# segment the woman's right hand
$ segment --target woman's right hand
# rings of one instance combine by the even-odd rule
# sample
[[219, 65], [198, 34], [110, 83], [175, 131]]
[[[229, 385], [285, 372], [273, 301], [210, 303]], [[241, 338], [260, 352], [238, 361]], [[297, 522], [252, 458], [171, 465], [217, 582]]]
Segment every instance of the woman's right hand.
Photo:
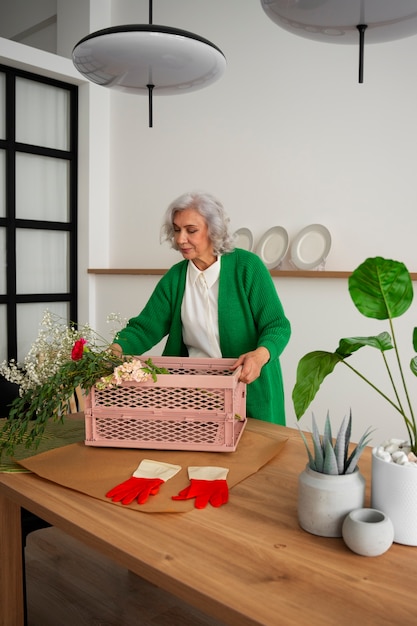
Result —
[[236, 362], [232, 365], [231, 369], [234, 370], [241, 365], [242, 368], [239, 379], [242, 382], [249, 384], [258, 378], [260, 375], [262, 367], [270, 360], [270, 352], [263, 346], [261, 346], [253, 351], [240, 355]]

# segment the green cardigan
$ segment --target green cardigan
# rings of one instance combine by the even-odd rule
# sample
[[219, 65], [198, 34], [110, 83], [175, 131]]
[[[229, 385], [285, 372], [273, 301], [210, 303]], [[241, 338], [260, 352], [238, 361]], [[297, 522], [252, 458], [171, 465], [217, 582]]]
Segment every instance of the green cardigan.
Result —
[[[260, 346], [266, 347], [270, 354], [270, 360], [262, 369], [260, 377], [247, 387], [247, 416], [285, 425], [284, 395], [281, 368], [279, 358], [290, 338], [290, 324], [285, 315], [270, 274], [262, 261], [256, 254], [237, 248], [232, 252], [221, 257], [218, 299], [218, 321], [221, 352], [224, 358], [235, 358]], [[161, 278], [141, 313], [130, 320], [125, 328], [121, 330], [115, 340], [122, 348], [125, 354], [143, 355], [167, 335], [163, 356], [187, 356], [188, 352], [182, 338], [181, 306], [185, 288], [188, 260], [183, 260], [176, 264]]]

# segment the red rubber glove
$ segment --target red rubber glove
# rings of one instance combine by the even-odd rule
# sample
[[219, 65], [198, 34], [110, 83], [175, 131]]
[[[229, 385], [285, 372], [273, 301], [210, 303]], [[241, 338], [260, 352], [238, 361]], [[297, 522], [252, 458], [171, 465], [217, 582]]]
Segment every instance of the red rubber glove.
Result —
[[139, 505], [145, 503], [150, 495], [155, 495], [158, 493], [160, 485], [164, 483], [164, 481], [158, 478], [148, 479], [150, 478], [141, 478], [131, 477], [126, 481], [118, 485], [109, 491], [106, 495], [106, 497], [111, 498], [113, 502], [120, 502], [125, 505], [131, 504], [136, 498]]
[[180, 471], [180, 466], [144, 459], [129, 479], [116, 486], [106, 493], [106, 497], [111, 498], [113, 502], [120, 502], [124, 505], [130, 504], [136, 499], [139, 504], [144, 504], [148, 499], [150, 495], [156, 495], [159, 491], [160, 486]]
[[190, 481], [189, 486], [180, 491], [178, 495], [171, 498], [174, 500], [185, 500], [195, 498], [195, 508], [202, 509], [209, 503], [214, 507], [219, 507], [228, 502], [228, 486], [226, 480], [229, 469], [224, 468], [207, 466], [194, 466], [188, 468], [188, 474]]

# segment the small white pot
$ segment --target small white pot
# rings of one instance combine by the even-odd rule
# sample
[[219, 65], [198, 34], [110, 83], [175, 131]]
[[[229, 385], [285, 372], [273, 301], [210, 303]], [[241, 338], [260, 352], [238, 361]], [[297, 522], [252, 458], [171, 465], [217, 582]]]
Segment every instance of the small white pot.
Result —
[[307, 465], [304, 471], [299, 475], [298, 488], [298, 518], [300, 526], [305, 530], [313, 534], [328, 537], [342, 537], [342, 525], [347, 514], [354, 509], [363, 508], [365, 499], [365, 480], [357, 467], [353, 473], [344, 475], [331, 475], [319, 473], [313, 470]]
[[392, 521], [394, 528], [394, 542], [407, 545], [417, 546], [417, 468], [408, 466], [402, 466], [392, 462], [385, 461], [377, 457], [373, 451], [372, 461], [371, 506], [385, 513]]
[[343, 538], [347, 546], [354, 552], [363, 556], [373, 557], [381, 555], [389, 549], [393, 543], [394, 533], [394, 528], [392, 523], [386, 514], [375, 509], [365, 508], [361, 508], [350, 512], [343, 522], [342, 531]]

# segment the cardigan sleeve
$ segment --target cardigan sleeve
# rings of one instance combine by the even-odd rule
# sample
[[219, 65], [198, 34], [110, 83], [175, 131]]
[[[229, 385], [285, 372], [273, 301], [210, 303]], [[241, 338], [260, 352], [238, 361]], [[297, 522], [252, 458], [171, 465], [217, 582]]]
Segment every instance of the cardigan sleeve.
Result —
[[133, 354], [138, 355], [142, 354], [154, 346], [170, 333], [174, 335], [175, 343], [181, 343], [181, 325], [178, 318], [183, 291], [184, 271], [182, 262], [173, 266], [159, 281], [145, 306], [137, 316], [130, 319], [126, 327], [118, 333], [114, 341], [121, 346], [124, 354]]

